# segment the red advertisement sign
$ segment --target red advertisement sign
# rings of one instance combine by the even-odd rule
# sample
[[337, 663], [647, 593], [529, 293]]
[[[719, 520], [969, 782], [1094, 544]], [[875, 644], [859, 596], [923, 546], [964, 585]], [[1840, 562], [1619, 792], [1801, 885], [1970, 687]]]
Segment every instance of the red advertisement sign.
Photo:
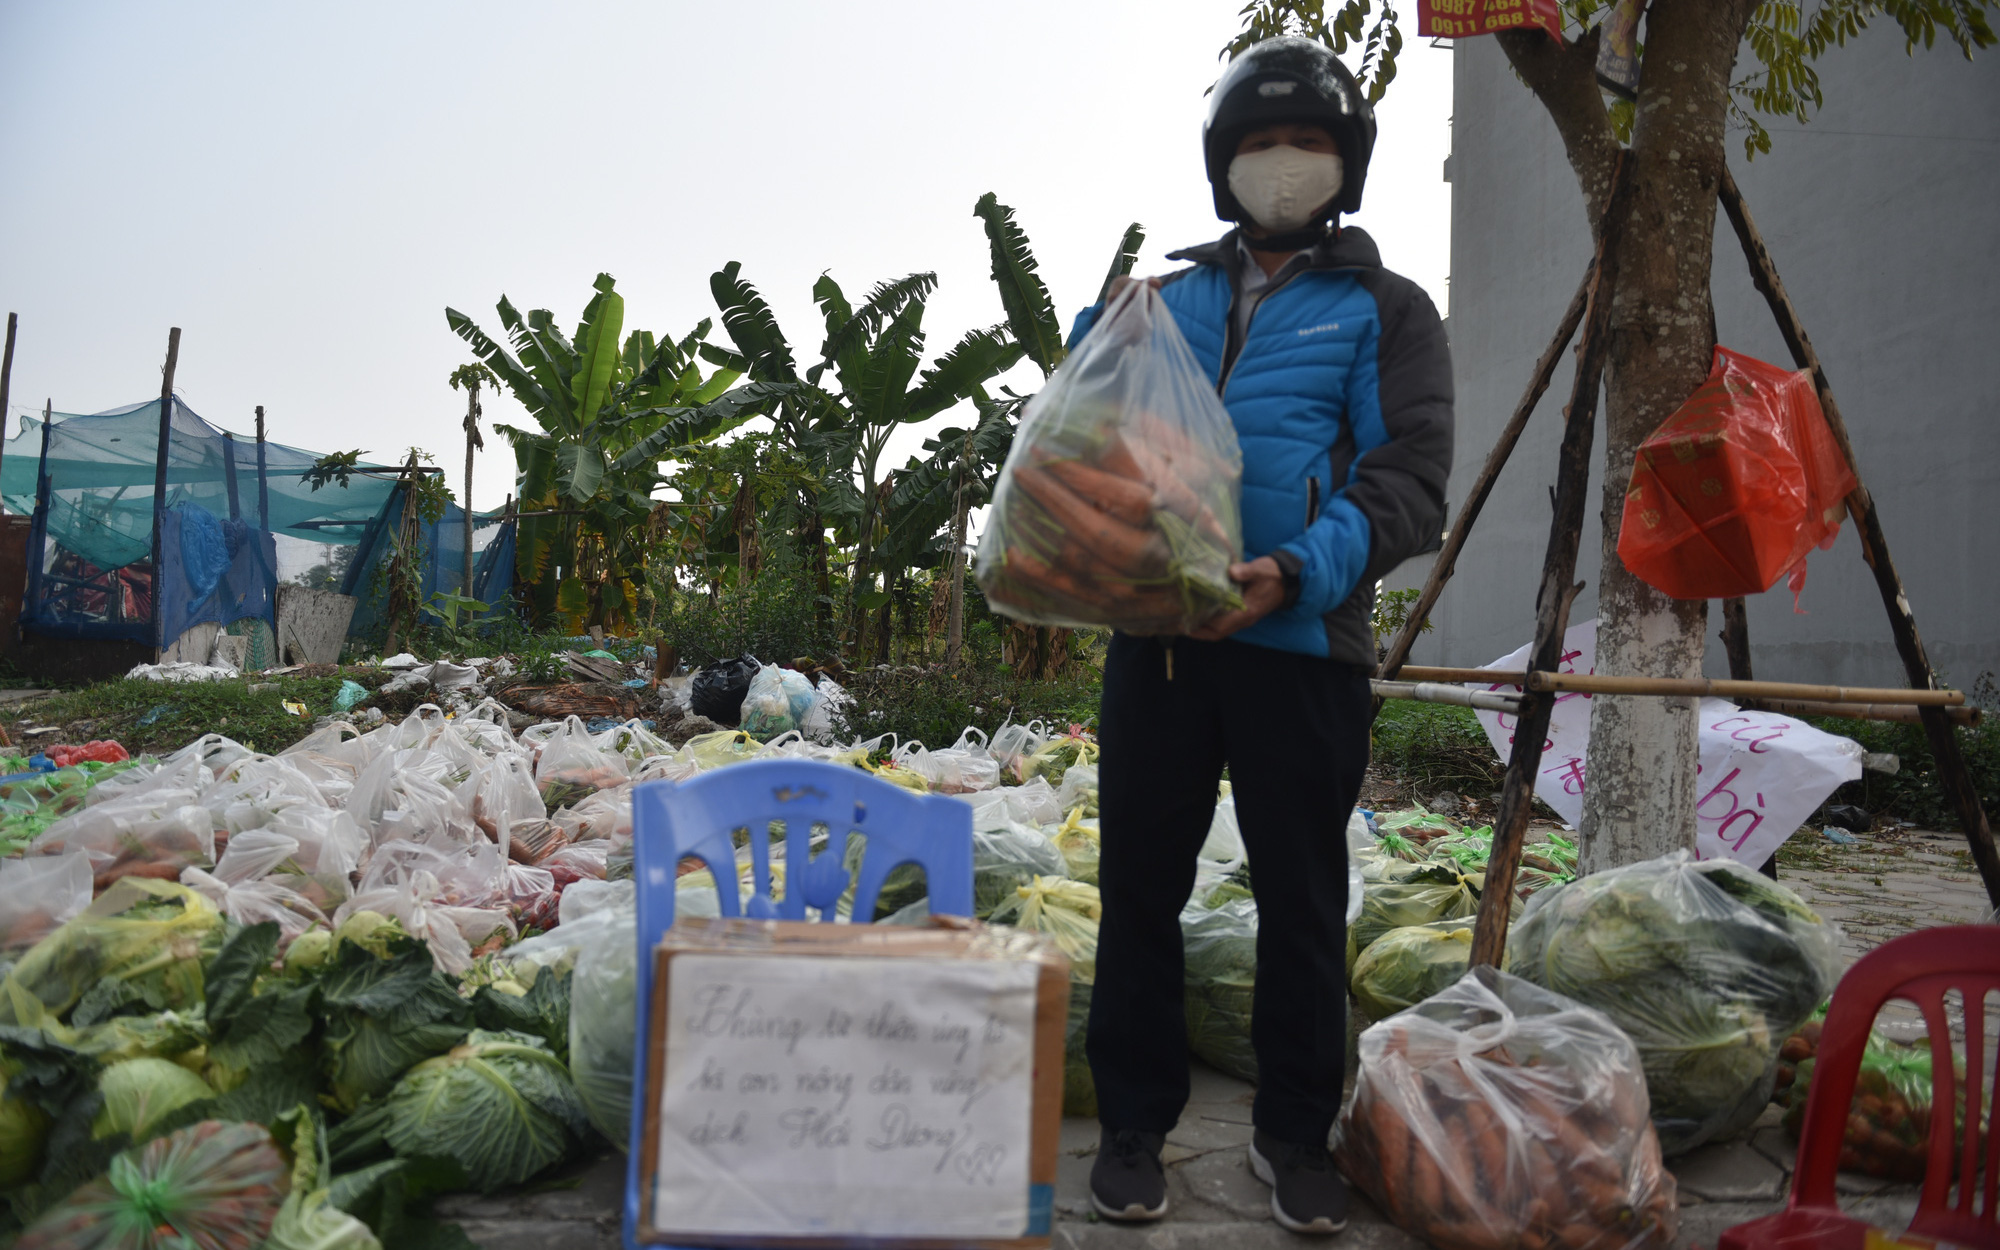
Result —
[[1558, 0], [1418, 0], [1419, 34], [1433, 38], [1456, 38], [1497, 33], [1503, 31], [1540, 27], [1559, 39], [1561, 35], [1561, 18]]

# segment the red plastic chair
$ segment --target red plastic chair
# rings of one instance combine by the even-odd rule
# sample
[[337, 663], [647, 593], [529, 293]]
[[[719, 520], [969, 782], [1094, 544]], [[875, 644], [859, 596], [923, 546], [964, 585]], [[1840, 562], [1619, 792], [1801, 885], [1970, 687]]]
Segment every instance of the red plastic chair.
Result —
[[[1909, 1233], [1967, 1247], [2000, 1248], [2000, 1214], [1996, 1214], [1996, 1188], [2000, 1188], [2000, 1134], [1990, 1124], [1982, 1144], [1979, 1108], [2000, 1073], [1984, 1073], [1986, 994], [2000, 990], [2000, 927], [1956, 926], [1923, 930], [1890, 941], [1858, 960], [1836, 986], [1820, 1040], [1800, 1133], [1800, 1145], [1786, 1210], [1729, 1229], [1720, 1236], [1719, 1250], [1862, 1250], [1868, 1225], [1841, 1213], [1836, 1204], [1835, 1175], [1864, 1048], [1879, 1008], [1891, 997], [1916, 1003], [1927, 1024], [1933, 1059], [1933, 1100], [1926, 1177]], [[1965, 1013], [1964, 1139], [1954, 1148], [1956, 1085], [1951, 1034], [1944, 1010], [1946, 994], [1955, 988], [1962, 993]], [[1955, 1178], [1958, 1197], [1949, 1200]]]

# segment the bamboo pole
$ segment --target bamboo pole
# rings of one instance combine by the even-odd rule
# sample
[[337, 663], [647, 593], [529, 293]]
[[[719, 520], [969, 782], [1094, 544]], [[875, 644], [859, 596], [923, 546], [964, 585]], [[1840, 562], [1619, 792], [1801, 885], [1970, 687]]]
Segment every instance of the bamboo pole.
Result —
[[[1621, 153], [1599, 236], [1559, 456], [1554, 511], [1536, 605], [1536, 627], [1529, 667], [1547, 674], [1557, 669], [1571, 605], [1582, 584], [1573, 581], [1586, 505], [1597, 404], [1608, 345], [1611, 307], [1617, 286], [1618, 256], [1610, 241], [1620, 238], [1629, 210], [1633, 178], [1630, 158]], [[1470, 963], [1498, 967], [1503, 961], [1509, 912], [1533, 799], [1533, 789], [1555, 700], [1549, 692], [1530, 689], [1522, 695], [1475, 931]]]
[[1487, 459], [1452, 524], [1416, 602], [1412, 605], [1379, 667], [1377, 676], [1386, 679], [1398, 677], [1416, 640], [1454, 570], [1458, 556], [1532, 414], [1546, 392], [1563, 353], [1582, 320], [1596, 270], [1594, 259], [1564, 314], [1554, 337], [1538, 360], [1522, 398], [1488, 454]]
[[473, 596], [474, 560], [474, 524], [472, 512], [472, 493], [475, 449], [483, 449], [483, 439], [477, 423], [482, 413], [478, 398], [479, 384], [478, 378], [473, 376], [468, 387], [468, 408], [464, 423], [466, 442], [464, 495], [461, 504], [463, 524], [462, 557], [462, 585], [460, 593], [467, 597]]
[[1541, 672], [1530, 674], [1522, 670], [1458, 668], [1405, 665], [1401, 676], [1409, 681], [1522, 686], [1543, 691], [1673, 697], [1713, 697], [1731, 699], [1783, 699], [1820, 701], [1832, 704], [1884, 704], [1906, 706], [1958, 707], [1964, 704], [1964, 693], [1956, 690], [1913, 690], [1902, 688], [1858, 688], [1797, 683], [1711, 679], [1680, 679]]
[[[5, 421], [10, 411], [9, 402], [11, 387], [11, 371], [14, 358], [18, 317], [16, 313], [9, 312], [7, 322], [4, 350], [4, 358], [0, 358], [0, 461], [4, 461], [4, 445]], [[5, 512], [4, 497], [0, 497], [0, 516]]]
[[[1895, 643], [1912, 688], [1935, 688], [1935, 673], [1929, 663], [1904, 589], [1892, 561], [1879, 515], [1862, 477], [1849, 435], [1826, 374], [1728, 167], [1723, 167], [1718, 196], [1742, 246], [1755, 285], [1765, 297], [1797, 368], [1811, 372], [1827, 424], [1858, 482], [1846, 501], [1855, 522], [1863, 556], [1872, 570], [1888, 617]], [[1950, 723], [1943, 715], [1925, 714], [1921, 719], [1935, 760], [1939, 782], [1954, 804], [1990, 901], [2000, 908], [2000, 851]]]
[[1518, 713], [1520, 705], [1519, 697], [1496, 692], [1467, 690], [1464, 686], [1424, 682], [1408, 682], [1371, 679], [1371, 690], [1376, 699], [1400, 699], [1461, 706], [1510, 714]]
[[166, 488], [170, 449], [172, 393], [181, 334], [180, 327], [171, 327], [161, 390], [157, 448], [151, 553], [152, 567], [151, 612], [156, 658], [172, 640], [164, 638], [162, 543]]
[[[1775, 699], [1744, 699], [1737, 704], [1744, 709], [1767, 711], [1795, 717], [1825, 717], [1909, 724], [1921, 724], [1922, 710], [1919, 706], [1876, 703], [1841, 703], [1811, 700]], [[1983, 721], [1983, 712], [1975, 707], [1952, 706], [1939, 709], [1952, 725], [1976, 729]]]

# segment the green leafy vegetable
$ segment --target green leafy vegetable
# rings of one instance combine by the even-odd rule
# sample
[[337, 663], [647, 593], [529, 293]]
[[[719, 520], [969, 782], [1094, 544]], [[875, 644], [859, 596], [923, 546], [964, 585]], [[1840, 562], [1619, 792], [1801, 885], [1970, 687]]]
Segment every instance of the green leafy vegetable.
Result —
[[1351, 979], [1351, 988], [1362, 1010], [1377, 1022], [1424, 1000], [1457, 981], [1469, 967], [1472, 938], [1472, 917], [1466, 917], [1389, 930], [1358, 956]]
[[1257, 1070], [1255, 1053], [1251, 1043], [1251, 1018], [1255, 987], [1258, 914], [1254, 898], [1246, 897], [1209, 908], [1188, 908], [1181, 915], [1185, 960], [1185, 1011], [1190, 1049], [1203, 1060], [1229, 1074], [1255, 1082]]
[[196, 1074], [166, 1059], [135, 1058], [110, 1065], [104, 1072], [98, 1085], [105, 1101], [93, 1125], [93, 1136], [101, 1138], [123, 1133], [136, 1142], [147, 1141], [165, 1118], [185, 1105], [214, 1097], [215, 1091]]
[[286, 1189], [286, 1167], [268, 1131], [260, 1126], [210, 1121], [173, 1133], [116, 1156], [107, 1175], [83, 1186], [31, 1226], [16, 1244], [16, 1250], [159, 1250], [189, 1246], [210, 1250], [255, 1250], [267, 1235]]
[[410, 938], [390, 939], [387, 957], [378, 957], [363, 943], [341, 942], [318, 986], [325, 1008], [325, 1057], [333, 1099], [342, 1110], [352, 1110], [365, 1096], [386, 1092], [411, 1065], [458, 1045], [471, 1027], [472, 1010], [435, 966], [426, 946]]
[[444, 1158], [458, 1163], [481, 1189], [488, 1191], [521, 1181], [562, 1158], [588, 1129], [587, 1116], [562, 1064], [542, 1041], [523, 1032], [474, 1030], [462, 1045], [412, 1068], [397, 1084], [387, 1100], [386, 1141], [400, 1155]]
[[1780, 1047], [1830, 989], [1837, 966], [1834, 935], [1792, 892], [1727, 860], [1696, 861], [1686, 852], [1610, 870], [1537, 894], [1509, 940], [1510, 970], [1606, 1013], [1633, 1039], [1640, 1053], [1663, 1150], [1670, 1156], [1742, 1128], [1760, 1112], [1771, 1091]]
[[511, 1030], [533, 1035], [545, 1042], [559, 1059], [567, 1063], [569, 1054], [569, 1027], [572, 970], [543, 969], [537, 973], [526, 994], [516, 995], [490, 985], [479, 987], [472, 999], [474, 1018], [480, 1028], [494, 1031]]

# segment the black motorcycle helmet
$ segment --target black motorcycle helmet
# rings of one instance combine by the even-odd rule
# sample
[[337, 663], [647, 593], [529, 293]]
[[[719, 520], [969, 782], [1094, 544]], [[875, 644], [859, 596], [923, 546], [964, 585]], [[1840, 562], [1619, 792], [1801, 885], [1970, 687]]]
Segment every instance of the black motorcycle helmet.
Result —
[[1330, 215], [1358, 212], [1377, 127], [1372, 108], [1353, 76], [1328, 48], [1316, 41], [1298, 36], [1280, 36], [1256, 43], [1232, 62], [1213, 89], [1209, 115], [1202, 131], [1206, 166], [1219, 219], [1244, 222], [1249, 216], [1228, 188], [1228, 170], [1243, 134], [1262, 126], [1280, 122], [1302, 122], [1324, 126], [1333, 136], [1343, 163], [1342, 189], [1330, 206]]

